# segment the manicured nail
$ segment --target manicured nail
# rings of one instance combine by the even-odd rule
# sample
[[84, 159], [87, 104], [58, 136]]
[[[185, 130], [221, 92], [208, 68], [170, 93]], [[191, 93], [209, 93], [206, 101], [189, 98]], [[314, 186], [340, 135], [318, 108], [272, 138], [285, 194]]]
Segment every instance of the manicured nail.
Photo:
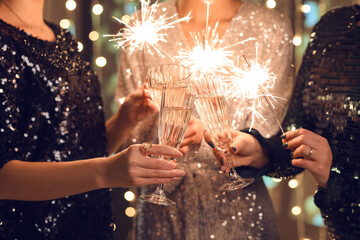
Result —
[[215, 146], [213, 142], [211, 141], [209, 141], [208, 143], [212, 149], [213, 148], [215, 147]]
[[293, 152], [291, 152], [290, 155], [290, 157], [293, 157]]
[[223, 158], [220, 158], [221, 165], [224, 165], [224, 162]]
[[281, 135], [280, 138], [285, 139], [286, 138], [286, 134], [285, 133]]
[[220, 165], [219, 167], [219, 171], [222, 172], [221, 167]]
[[185, 172], [180, 170], [179, 171], [178, 169], [177, 174], [179, 177], [185, 176]]
[[232, 148], [235, 153], [237, 149], [236, 148], [236, 147], [233, 146]]
[[288, 147], [288, 143], [287, 142], [283, 144], [282, 147], [287, 148]]

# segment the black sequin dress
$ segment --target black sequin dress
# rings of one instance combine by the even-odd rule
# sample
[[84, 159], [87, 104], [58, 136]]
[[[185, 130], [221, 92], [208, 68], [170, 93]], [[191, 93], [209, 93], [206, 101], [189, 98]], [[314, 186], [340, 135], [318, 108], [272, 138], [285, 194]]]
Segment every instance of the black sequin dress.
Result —
[[[0, 153], [0, 168], [9, 161], [15, 159], [31, 162], [60, 162], [106, 156], [106, 144], [103, 109], [99, 82], [88, 63], [80, 55], [77, 50], [77, 45], [71, 34], [54, 25], [49, 24], [56, 36], [55, 42], [49, 42], [37, 39], [14, 27], [0, 20]], [[37, 239], [62, 239], [112, 239], [112, 231], [111, 198], [108, 190], [99, 190], [49, 201], [22, 201], [4, 200], [0, 201], [0, 239]]]
[[[304, 127], [328, 139], [333, 155], [333, 162], [327, 189], [319, 188], [315, 195], [315, 203], [320, 208], [326, 225], [332, 238], [347, 240], [360, 240], [360, 182], [359, 178], [360, 172], [360, 28], [357, 24], [360, 20], [360, 6], [356, 5], [352, 7], [346, 7], [333, 10], [324, 15], [320, 21], [315, 27], [299, 71], [293, 97], [284, 124], [286, 129]], [[272, 161], [277, 162], [279, 171], [290, 159], [288, 152], [285, 156], [280, 152], [273, 147], [270, 151], [272, 155]]]

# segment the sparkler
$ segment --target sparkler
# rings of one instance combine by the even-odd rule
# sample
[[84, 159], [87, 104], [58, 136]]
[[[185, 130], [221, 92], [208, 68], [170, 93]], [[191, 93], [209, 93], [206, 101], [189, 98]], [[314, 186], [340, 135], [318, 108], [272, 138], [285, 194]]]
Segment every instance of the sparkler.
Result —
[[216, 23], [213, 29], [209, 26], [209, 9], [214, 0], [202, 0], [207, 5], [206, 24], [205, 29], [203, 33], [190, 33], [192, 39], [194, 43], [194, 47], [189, 50], [180, 50], [177, 57], [182, 63], [184, 65], [190, 68], [192, 72], [196, 75], [217, 74], [228, 74], [230, 69], [233, 67], [234, 63], [232, 59], [233, 53], [232, 48], [240, 44], [244, 44], [246, 42], [251, 40], [255, 40], [255, 38], [250, 38], [225, 47], [218, 47], [220, 40], [219, 34], [217, 33], [217, 29], [219, 25], [219, 22]]
[[252, 106], [250, 109], [252, 112], [252, 119], [250, 129], [252, 128], [256, 117], [261, 119], [266, 122], [266, 119], [256, 110], [262, 108], [261, 101], [261, 97], [265, 97], [264, 98], [274, 117], [283, 134], [284, 133], [283, 129], [274, 111], [275, 106], [272, 102], [277, 102], [276, 98], [280, 98], [272, 95], [269, 90], [273, 88], [275, 84], [276, 77], [269, 69], [267, 64], [260, 65], [257, 61], [253, 61], [249, 62], [243, 54], [247, 67], [246, 65], [247, 71], [237, 67], [233, 69], [234, 75], [228, 79], [226, 95], [228, 98], [242, 97], [244, 100], [248, 99], [252, 102]]
[[190, 20], [190, 13], [186, 16], [182, 18], [177, 18], [177, 14], [173, 15], [169, 17], [164, 14], [161, 15], [157, 14], [158, 2], [150, 5], [150, 0], [140, 0], [141, 6], [140, 17], [137, 12], [134, 20], [128, 23], [120, 19], [112, 17], [120, 23], [126, 26], [115, 35], [104, 35], [107, 37], [112, 37], [114, 38], [108, 41], [116, 41], [116, 48], [127, 48], [130, 54], [137, 50], [153, 49], [161, 56], [167, 55], [172, 59], [174, 58], [168, 54], [160, 47], [159, 43], [167, 43], [166, 34], [162, 32], [175, 26], [175, 24]]

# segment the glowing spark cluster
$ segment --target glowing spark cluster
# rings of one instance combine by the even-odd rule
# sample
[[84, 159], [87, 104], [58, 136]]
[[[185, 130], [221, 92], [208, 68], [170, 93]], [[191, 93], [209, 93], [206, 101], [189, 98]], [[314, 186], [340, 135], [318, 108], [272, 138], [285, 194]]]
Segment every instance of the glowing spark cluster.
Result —
[[248, 41], [256, 39], [254, 38], [250, 38], [225, 47], [219, 47], [220, 40], [219, 36], [217, 32], [218, 22], [213, 29], [208, 28], [202, 36], [200, 33], [191, 33], [192, 38], [194, 43], [194, 47], [188, 51], [183, 49], [179, 51], [179, 55], [177, 57], [182, 63], [184, 65], [190, 68], [193, 73], [208, 74], [228, 74], [231, 69], [233, 68], [234, 64], [232, 57], [234, 53], [232, 48], [239, 44], [243, 44]]
[[182, 18], [177, 18], [177, 15], [173, 15], [168, 18], [165, 14], [161, 15], [157, 14], [157, 6], [158, 2], [151, 4], [150, 0], [141, 0], [141, 7], [140, 16], [136, 13], [134, 20], [127, 23], [118, 18], [114, 17], [120, 23], [125, 25], [125, 28], [121, 29], [117, 34], [113, 35], [105, 35], [108, 37], [115, 37], [109, 41], [115, 41], [118, 48], [128, 48], [129, 53], [132, 53], [136, 50], [142, 50], [146, 48], [153, 49], [160, 55], [168, 55], [163, 51], [159, 45], [160, 42], [167, 43], [166, 34], [162, 32], [167, 29], [173, 28], [175, 24], [186, 21], [190, 20], [190, 14]]
[[251, 103], [250, 111], [252, 112], [252, 121], [250, 126], [250, 130], [252, 128], [256, 117], [266, 122], [266, 120], [261, 114], [259, 110], [262, 108], [261, 98], [265, 98], [266, 103], [271, 110], [281, 130], [282, 130], [281, 125], [276, 116], [274, 110], [276, 106], [272, 102], [277, 102], [276, 99], [277, 97], [274, 96], [268, 91], [275, 86], [276, 77], [269, 69], [267, 64], [260, 65], [257, 60], [248, 62], [244, 56], [246, 63], [245, 68], [235, 67], [233, 69], [233, 75], [228, 78], [225, 82], [226, 86], [226, 96], [228, 99], [235, 98], [241, 98], [245, 101], [250, 101]]

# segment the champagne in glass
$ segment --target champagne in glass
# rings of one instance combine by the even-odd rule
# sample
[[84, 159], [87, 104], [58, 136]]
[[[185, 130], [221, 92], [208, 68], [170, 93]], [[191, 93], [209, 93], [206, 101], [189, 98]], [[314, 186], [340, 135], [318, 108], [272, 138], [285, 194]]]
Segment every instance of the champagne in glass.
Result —
[[[190, 120], [196, 95], [191, 92], [186, 84], [180, 83], [180, 81], [175, 81], [178, 83], [165, 84], [161, 85], [161, 101], [159, 115], [158, 137], [159, 137], [160, 144], [170, 146], [178, 149], [183, 139]], [[139, 196], [140, 198], [148, 202], [149, 202], [161, 205], [175, 205], [175, 202], [167, 198], [164, 191], [164, 184], [160, 184], [152, 194]], [[167, 159], [171, 161], [175, 159], [169, 158]]]
[[[226, 153], [232, 141], [230, 133], [230, 129], [228, 117], [228, 112], [223, 89], [221, 79], [212, 75], [211, 77], [206, 78], [206, 81], [203, 79], [196, 83], [197, 87], [196, 88], [199, 94], [195, 102], [196, 109], [205, 126], [210, 132], [216, 145]], [[229, 174], [230, 178], [230, 181], [221, 187], [221, 190], [231, 191], [243, 188], [254, 182], [254, 178], [247, 178], [245, 179], [238, 175], [233, 165], [233, 155], [228, 153], [227, 152], [228, 164], [231, 169]]]
[[161, 65], [149, 68], [147, 72], [147, 77], [149, 84], [149, 92], [152, 98], [158, 107], [160, 107], [161, 101], [162, 88], [164, 85], [173, 86], [180, 84], [187, 84], [189, 80], [190, 74], [190, 70], [182, 65], [170, 64]]

